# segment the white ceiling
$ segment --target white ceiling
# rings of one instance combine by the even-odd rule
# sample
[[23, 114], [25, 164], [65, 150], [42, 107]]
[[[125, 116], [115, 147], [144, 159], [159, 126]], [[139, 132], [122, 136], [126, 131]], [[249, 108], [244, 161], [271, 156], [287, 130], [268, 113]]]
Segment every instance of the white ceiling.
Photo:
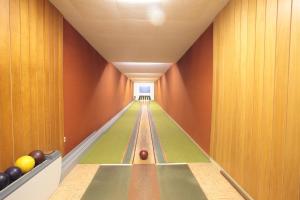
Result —
[[172, 63], [159, 63], [139, 62], [113, 62], [114, 65], [123, 73], [129, 78], [133, 80], [141, 80], [146, 81], [144, 80], [150, 81], [148, 80], [152, 81], [156, 80], [166, 72]]
[[[142, 74], [151, 72], [153, 80], [157, 79], [171, 64], [177, 62], [187, 50], [206, 29], [220, 10], [225, 6], [228, 0], [50, 0], [60, 11], [64, 16], [104, 58], [111, 62], [130, 78], [136, 80], [151, 80], [151, 75]], [[153, 67], [146, 63], [159, 63]]]

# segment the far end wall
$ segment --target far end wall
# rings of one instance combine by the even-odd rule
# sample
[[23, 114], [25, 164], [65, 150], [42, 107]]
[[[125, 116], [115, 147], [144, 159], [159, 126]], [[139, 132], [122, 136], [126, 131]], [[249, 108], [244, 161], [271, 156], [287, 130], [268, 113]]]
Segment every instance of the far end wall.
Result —
[[209, 154], [210, 148], [210, 138], [211, 116], [212, 91], [213, 63], [213, 26], [210, 26], [206, 31], [183, 56], [180, 60], [169, 69], [155, 84], [155, 92], [156, 100], [177, 123]]
[[64, 53], [64, 109], [64, 127], [66, 140], [65, 147], [65, 152], [66, 154], [93, 132], [99, 128], [126, 106], [132, 99], [133, 83], [125, 76], [120, 73], [113, 65], [109, 63], [89, 45], [89, 43], [64, 19]]
[[[139, 97], [140, 96], [150, 96], [153, 101], [154, 97], [154, 83], [152, 82], [147, 83], [139, 82], [135, 82], [134, 85], [134, 95], [137, 100]], [[149, 87], [150, 91], [148, 92], [141, 90], [140, 87]]]

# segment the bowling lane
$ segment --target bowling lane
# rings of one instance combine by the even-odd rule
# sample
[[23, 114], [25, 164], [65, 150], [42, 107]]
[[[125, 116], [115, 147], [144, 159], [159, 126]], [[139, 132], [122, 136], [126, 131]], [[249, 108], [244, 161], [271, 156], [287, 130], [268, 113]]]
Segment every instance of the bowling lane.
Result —
[[[133, 157], [133, 164], [154, 164], [156, 163], [155, 159], [155, 155], [152, 142], [151, 131], [148, 116], [148, 112], [147, 103], [145, 102], [141, 103], [141, 107], [142, 111], [139, 129], [136, 142], [135, 149]], [[146, 160], [142, 160], [139, 155], [139, 154], [141, 150], [145, 150], [148, 151], [148, 157]]]
[[207, 200], [207, 199], [203, 191], [190, 169], [187, 165], [157, 165], [158, 178], [160, 187], [161, 194], [160, 199], [163, 200], [170, 200], [168, 199], [177, 200], [181, 200], [185, 199], [192, 200]]
[[131, 174], [131, 166], [101, 166], [98, 170], [83, 196], [82, 196], [81, 200], [118, 200], [127, 199], [128, 194], [129, 182]]
[[144, 165], [133, 165], [132, 168], [132, 174], [131, 176], [128, 197], [129, 200], [159, 200], [160, 198], [160, 190], [159, 186], [158, 181], [156, 166], [154, 165], [146, 164], [142, 164]]
[[156, 134], [158, 135], [159, 139], [163, 152], [164, 158], [167, 163], [186, 163], [205, 162], [209, 162], [209, 160], [199, 147], [192, 140], [181, 128], [177, 126], [177, 125], [165, 112], [156, 102], [150, 102], [150, 108]]
[[121, 164], [126, 151], [128, 146], [129, 141], [131, 136], [135, 131], [135, 125], [139, 117], [140, 103], [134, 102], [130, 107], [116, 122], [116, 123], [111, 126], [89, 149], [82, 157], [80, 161], [81, 164]]
[[[123, 150], [123, 153], [119, 152], [118, 156], [121, 162], [123, 156], [128, 152], [131, 165], [108, 165], [78, 164], [64, 180], [56, 193], [52, 196], [51, 200], [62, 199], [82, 200], [105, 199], [130, 199], [146, 200], [183, 199], [197, 199], [201, 200], [212, 199], [226, 199], [237, 200], [242, 199], [237, 192], [226, 180], [219, 172], [217, 168], [205, 158], [201, 151], [193, 142], [164, 112], [157, 104], [152, 104], [151, 112], [149, 115], [149, 106], [148, 102], [137, 103], [135, 115], [135, 122], [136, 129], [127, 138], [127, 143], [122, 147], [125, 149], [131, 146], [132, 150], [130, 151]], [[201, 162], [193, 164], [157, 164], [156, 154], [162, 154], [167, 162]], [[139, 153], [141, 149], [146, 149], [149, 153], [148, 160], [140, 160]], [[112, 140], [111, 147], [116, 148], [115, 140]], [[171, 149], [170, 145], [176, 145]], [[153, 126], [151, 121], [156, 122]], [[122, 128], [119, 132], [123, 133]], [[97, 155], [101, 157], [101, 153]]]

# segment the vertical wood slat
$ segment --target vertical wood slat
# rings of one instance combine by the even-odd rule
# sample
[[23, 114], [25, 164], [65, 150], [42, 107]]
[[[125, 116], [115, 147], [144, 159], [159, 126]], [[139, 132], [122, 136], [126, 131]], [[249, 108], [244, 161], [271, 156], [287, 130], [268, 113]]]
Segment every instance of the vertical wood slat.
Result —
[[283, 185], [287, 188], [284, 192], [283, 199], [300, 199], [300, 144], [300, 116], [299, 118], [300, 108], [299, 104], [300, 100], [300, 91], [299, 87], [300, 83], [300, 56], [299, 58], [300, 46], [300, 0], [293, 0], [291, 31], [290, 51], [289, 74], [288, 98], [287, 117], [287, 130], [285, 134], [284, 148], [283, 150], [284, 154], [283, 167], [286, 174], [283, 178]]
[[[258, 2], [255, 0], [248, 2], [248, 20], [243, 20], [244, 26], [247, 26], [247, 32], [241, 38], [241, 40], [247, 40], [247, 44], [242, 48], [247, 49], [246, 56], [247, 61], [245, 66], [239, 66], [241, 71], [241, 85], [240, 89], [242, 110], [242, 118], [241, 131], [238, 133], [243, 133], [241, 137], [244, 144], [244, 154], [238, 153], [240, 155], [243, 169], [243, 174], [255, 174], [256, 155], [256, 149], [252, 148], [255, 144], [253, 135], [255, 119], [254, 109], [255, 97], [254, 85], [255, 81], [254, 76], [254, 69], [256, 58], [256, 26], [257, 14], [256, 9]], [[243, 182], [240, 183], [243, 184], [248, 188], [248, 191], [255, 191], [255, 187], [253, 184], [254, 175], [248, 178], [242, 175]], [[248, 163], [245, 163], [245, 160], [248, 160]]]
[[29, 6], [29, 42], [30, 40], [29, 49], [29, 66], [31, 79], [28, 81], [30, 82], [31, 98], [30, 103], [32, 119], [31, 122], [32, 130], [31, 134], [33, 145], [37, 144], [37, 148], [40, 148], [40, 143], [39, 145], [40, 137], [39, 133], [41, 132], [39, 124], [38, 107], [39, 106], [38, 91], [39, 83], [37, 82], [38, 70], [39, 65], [37, 55], [38, 57], [37, 48], [38, 45], [37, 36], [38, 29], [37, 24], [37, 17], [39, 17], [37, 11], [38, 4], [37, 0], [29, 0], [28, 3], [29, 3], [28, 8]]
[[62, 91], [63, 87], [62, 78], [62, 16], [48, 0], [0, 0], [0, 37], [1, 41], [0, 46], [0, 131], [1, 135], [0, 146], [0, 170], [3, 170], [10, 165], [12, 165], [16, 157], [26, 154], [35, 149], [39, 149], [47, 151], [57, 149], [63, 151], [63, 96]]
[[45, 113], [49, 113], [45, 116], [45, 148], [47, 151], [50, 150], [51, 146], [51, 138], [49, 138], [51, 133], [51, 119], [50, 110], [51, 112], [50, 105], [50, 97], [49, 99], [50, 93], [50, 85], [51, 85], [50, 81], [50, 77], [51, 69], [50, 71], [51, 66], [50, 61], [50, 54], [51, 48], [49, 48], [50, 46], [50, 41], [49, 39], [51, 34], [50, 33], [51, 28], [50, 25], [51, 22], [50, 17], [51, 17], [50, 12], [50, 6], [48, 1], [45, 1], [44, 6], [44, 54], [44, 58], [45, 88], [44, 86], [45, 93], [44, 98], [43, 100], [45, 105], [44, 110], [45, 108]]
[[21, 26], [20, 0], [11, 0], [10, 3], [10, 35], [11, 39], [10, 43], [11, 48], [10, 53], [11, 65], [12, 93], [11, 95], [13, 108], [12, 112], [13, 112], [13, 130], [14, 135], [13, 139], [15, 144], [14, 153], [16, 157], [20, 156], [20, 152], [21, 152], [28, 147], [28, 143], [24, 143], [24, 145], [21, 145], [24, 140], [26, 136], [23, 131], [23, 125], [22, 121], [24, 116], [23, 115], [23, 101], [19, 100], [23, 98], [23, 91], [22, 87], [23, 83], [22, 79], [21, 52]]
[[276, 199], [283, 200], [283, 191], [281, 191], [284, 187], [283, 183], [283, 179], [285, 171], [283, 167], [283, 152], [285, 136], [286, 128], [287, 104], [287, 94], [288, 82], [289, 62], [290, 34], [291, 6], [291, 0], [278, 0], [277, 25], [276, 53], [275, 77], [274, 86], [274, 97], [273, 120], [273, 135], [272, 140], [271, 165], [274, 167], [270, 168], [270, 174], [276, 174], [276, 176], [272, 176], [270, 187], [270, 191], [272, 191], [270, 195], [270, 199]]
[[[58, 74], [58, 65], [59, 63], [57, 59], [55, 58], [58, 58], [58, 24], [59, 24], [58, 20], [59, 20], [57, 15], [53, 15], [53, 40], [54, 38], [53, 46], [53, 50], [54, 62], [53, 64], [54, 74]], [[59, 97], [58, 90], [59, 92], [58, 86], [59, 88], [58, 81], [58, 76], [53, 76], [53, 82], [54, 86], [53, 90], [54, 98], [54, 102], [58, 102], [59, 101]], [[59, 121], [58, 123], [59, 117], [59, 104], [56, 104], [54, 108], [54, 114], [55, 124], [54, 122], [55, 132], [56, 130], [58, 134], [59, 132]], [[53, 146], [58, 146], [56, 145], [60, 142], [52, 140], [54, 141]], [[55, 9], [53, 5], [52, 9]]]
[[273, 116], [274, 94], [274, 84], [276, 48], [276, 44], [277, 16], [277, 0], [266, 0], [266, 9], [265, 42], [264, 65], [263, 90], [263, 104], [262, 117], [263, 123], [261, 129], [262, 136], [261, 139], [262, 144], [261, 145], [260, 155], [259, 162], [260, 160], [259, 180], [261, 184], [259, 187], [258, 195], [258, 199], [270, 199], [270, 189], [269, 187], [271, 179], [271, 174], [269, 169], [271, 161], [270, 153], [272, 149], [271, 143], [273, 131]]
[[[58, 122], [58, 140], [55, 140], [59, 142], [58, 143], [55, 148], [59, 148], [63, 153], [64, 151], [64, 108], [63, 89], [63, 42], [63, 17], [59, 15], [58, 20], [58, 67], [58, 98], [59, 105], [58, 103], [58, 115], [59, 113]], [[57, 9], [56, 12], [58, 12]]]
[[246, 117], [247, 113], [245, 105], [247, 100], [246, 97], [246, 90], [244, 89], [246, 84], [246, 76], [245, 67], [241, 67], [242, 66], [247, 66], [247, 58], [248, 50], [247, 46], [248, 36], [248, 0], [242, 0], [241, 3], [241, 37], [241, 50], [240, 55], [237, 55], [237, 57], [240, 56], [240, 78], [239, 83], [240, 83], [239, 88], [241, 105], [240, 109], [240, 115], [241, 125], [239, 134], [240, 144], [240, 153], [238, 153], [238, 156], [241, 163], [239, 163], [240, 170], [241, 176], [236, 178], [243, 187], [245, 183], [245, 176], [244, 178], [245, 170], [245, 157], [244, 159], [245, 152], [246, 134], [244, 134], [246, 125], [247, 125]]
[[[234, 0], [216, 17], [214, 25], [214, 65], [212, 131], [211, 150], [213, 158], [222, 165], [255, 199], [262, 200], [269, 199], [280, 200], [284, 199], [299, 200], [300, 184], [300, 143], [299, 112], [300, 92], [299, 88], [300, 66], [298, 53], [300, 44], [300, 0]], [[232, 40], [230, 33], [233, 29], [235, 40]], [[236, 18], [230, 17], [233, 12]], [[232, 67], [232, 62], [238, 68]], [[238, 87], [234, 85], [239, 83]]]
[[269, 37], [266, 36], [271, 33], [266, 31], [267, 15], [267, 0], [257, 1], [257, 8], [256, 31], [256, 36], [255, 77], [255, 91], [256, 97], [258, 101], [254, 109], [255, 114], [257, 111], [258, 115], [255, 122], [255, 131], [258, 135], [257, 140], [262, 142], [260, 146], [259, 142], [254, 146], [258, 146], [255, 153], [257, 158], [256, 162], [262, 163], [257, 167], [256, 172], [257, 170], [256, 176], [258, 177], [258, 181], [263, 184], [256, 184], [257, 187], [256, 190], [259, 199], [268, 199], [269, 189], [269, 181], [270, 173], [266, 169], [270, 161], [268, 154], [269, 154], [269, 147], [268, 143], [270, 140], [270, 131], [264, 128], [269, 112], [273, 107], [272, 103], [264, 101], [274, 97], [270, 95], [265, 96], [265, 93], [269, 91], [273, 92], [272, 88], [268, 84], [275, 82], [273, 81], [269, 81], [268, 77], [271, 75], [273, 70], [269, 70], [267, 66], [271, 65], [266, 60], [267, 54], [266, 50], [270, 50], [267, 46], [266, 41]]
[[[232, 79], [236, 79], [234, 86], [236, 89], [236, 93], [233, 97], [234, 104], [231, 105], [236, 108], [235, 116], [232, 119], [236, 118], [237, 122], [236, 123], [232, 122], [231, 123], [235, 124], [236, 129], [234, 131], [232, 139], [233, 148], [235, 149], [232, 156], [232, 160], [235, 164], [235, 167], [232, 169], [236, 172], [232, 173], [232, 175], [237, 180], [242, 183], [244, 182], [243, 178], [244, 177], [240, 175], [244, 172], [243, 161], [242, 163], [243, 158], [241, 157], [239, 152], [244, 152], [245, 150], [243, 143], [243, 139], [244, 135], [240, 135], [239, 133], [243, 127], [241, 125], [245, 120], [245, 116], [243, 115], [245, 108], [243, 103], [247, 99], [241, 99], [241, 102], [239, 99], [241, 95], [239, 94], [240, 88], [244, 83], [243, 75], [245, 71], [241, 70], [239, 66], [243, 65], [246, 67], [246, 59], [247, 49], [244, 47], [247, 43], [247, 39], [243, 40], [240, 38], [244, 36], [247, 38], [247, 29], [245, 21], [247, 21], [247, 8], [248, 4], [246, 0], [235, 0], [235, 9], [231, 11], [235, 15], [233, 28], [235, 34], [234, 49], [234, 53], [233, 57], [234, 63], [232, 70]], [[231, 76], [228, 70], [229, 77]], [[230, 97], [228, 97], [228, 98], [230, 102]], [[237, 119], [236, 116], [240, 116]], [[224, 132], [225, 136], [226, 138], [226, 134]], [[225, 65], [225, 69], [227, 68]]]
[[[222, 69], [222, 64], [223, 59], [221, 59], [222, 57], [222, 47], [224, 46], [222, 43], [222, 35], [220, 34], [218, 34], [219, 48], [218, 57], [218, 68], [215, 69], [215, 75], [216, 79], [215, 81], [217, 85], [215, 86], [216, 92], [215, 98], [216, 98], [215, 102], [218, 103], [214, 106], [216, 107], [215, 111], [216, 113], [220, 113], [220, 107], [219, 105], [221, 104], [222, 96], [221, 89], [222, 91], [222, 85], [218, 83], [222, 81], [220, 72]], [[217, 120], [219, 116], [215, 115], [215, 133], [218, 133], [218, 135], [215, 135], [215, 146], [219, 146], [222, 145], [221, 141], [222, 135], [220, 130], [220, 120]], [[217, 23], [219, 24], [218, 29], [219, 31], [217, 32], [221, 33], [223, 28], [222, 25], [223, 13], [221, 13], [218, 17]], [[220, 151], [222, 148], [216, 148], [215, 154], [216, 158], [221, 159], [219, 160], [223, 159]]]
[[[219, 42], [219, 31], [217, 23], [218, 23], [218, 19], [216, 18], [214, 23], [213, 26], [213, 56], [213, 83], [212, 88], [213, 86], [212, 93], [212, 106], [211, 125], [211, 140], [212, 142], [210, 144], [211, 155], [215, 155], [216, 154], [215, 150], [216, 140], [215, 134], [216, 130], [216, 117], [215, 115], [217, 107], [217, 98], [218, 100], [217, 92], [218, 88], [217, 87], [217, 81], [216, 83], [217, 77], [217, 71], [216, 71], [218, 64], [219, 52], [217, 47], [220, 45]], [[158, 81], [155, 83], [156, 89], [155, 87], [155, 92], [158, 92], [159, 88], [158, 89], [160, 81]], [[155, 94], [156, 98], [159, 95]]]
[[[49, 113], [50, 119], [56, 118], [55, 117], [55, 100], [54, 95], [55, 97], [54, 90], [54, 76], [55, 72], [54, 67], [54, 37], [54, 31], [53, 33], [54, 25], [54, 9], [52, 5], [51, 4], [47, 4], [46, 8], [49, 10], [49, 17], [48, 21], [49, 31], [49, 38], [48, 36], [49, 44], [48, 42], [49, 48], [49, 54], [46, 56], [49, 56], [49, 66], [51, 66], [49, 69], [49, 98], [48, 96], [49, 102]], [[55, 121], [53, 120], [50, 127], [49, 126], [50, 133], [52, 133], [57, 130], [56, 129], [55, 125]], [[52, 135], [48, 135], [49, 139], [49, 144], [48, 148], [50, 148], [54, 145], [52, 141]]]
[[46, 137], [46, 115], [47, 115], [45, 107], [46, 107], [44, 99], [46, 95], [46, 90], [45, 88], [47, 87], [46, 80], [47, 72], [45, 69], [44, 45], [45, 44], [44, 37], [44, 29], [45, 31], [44, 22], [44, 8], [45, 0], [42, 1], [38, 0], [37, 7], [37, 20], [36, 22], [39, 29], [38, 31], [36, 41], [37, 39], [37, 59], [39, 64], [38, 68], [37, 83], [43, 87], [38, 86], [37, 88], [38, 94], [38, 100], [39, 104], [38, 108], [39, 124], [38, 122], [40, 132], [38, 133], [39, 135], [39, 142], [40, 148], [45, 148], [46, 144], [47, 144]]
[[9, 13], [10, 9], [9, 0], [0, 0], [0, 45], [0, 133], [1, 137], [0, 144], [0, 170], [3, 170], [5, 166], [12, 164], [14, 157], [13, 126], [12, 122], [13, 120], [12, 112], [11, 91], [11, 79], [10, 56], [10, 34]]
[[[30, 73], [30, 43], [29, 20], [29, 0], [19, 0], [20, 6], [20, 51], [21, 67], [20, 71], [22, 83], [22, 113], [22, 122], [23, 126], [22, 127], [23, 129], [13, 135], [18, 138], [16, 141], [16, 145], [20, 149], [17, 149], [16, 155], [19, 156], [23, 154], [28, 149], [32, 149], [34, 146], [34, 142], [30, 140], [29, 142], [26, 138], [30, 137], [30, 133], [31, 133], [33, 129], [31, 125], [32, 118], [31, 111], [31, 85], [29, 81], [32, 77]], [[25, 145], [23, 141], [26, 141]]]

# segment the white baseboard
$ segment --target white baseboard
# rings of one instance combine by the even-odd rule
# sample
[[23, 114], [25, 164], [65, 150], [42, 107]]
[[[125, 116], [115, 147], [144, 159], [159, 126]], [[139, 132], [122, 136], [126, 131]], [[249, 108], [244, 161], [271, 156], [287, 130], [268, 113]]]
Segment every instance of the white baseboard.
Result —
[[63, 158], [62, 167], [62, 171], [61, 180], [71, 171], [73, 167], [77, 164], [80, 157], [96, 140], [114, 124], [124, 113], [131, 105], [133, 101], [130, 103], [118, 113], [107, 122], [99, 129], [95, 131], [92, 133], [78, 145], [71, 151], [66, 155]]

